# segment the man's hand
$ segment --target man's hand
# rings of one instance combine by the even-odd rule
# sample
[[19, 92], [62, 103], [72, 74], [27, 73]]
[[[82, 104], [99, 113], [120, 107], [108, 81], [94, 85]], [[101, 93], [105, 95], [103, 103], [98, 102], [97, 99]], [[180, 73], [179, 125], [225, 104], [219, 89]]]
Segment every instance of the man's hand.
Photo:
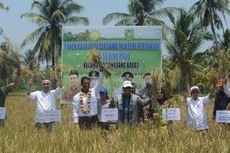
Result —
[[109, 107], [112, 108], [116, 107], [116, 103], [114, 99], [114, 96], [110, 101]]

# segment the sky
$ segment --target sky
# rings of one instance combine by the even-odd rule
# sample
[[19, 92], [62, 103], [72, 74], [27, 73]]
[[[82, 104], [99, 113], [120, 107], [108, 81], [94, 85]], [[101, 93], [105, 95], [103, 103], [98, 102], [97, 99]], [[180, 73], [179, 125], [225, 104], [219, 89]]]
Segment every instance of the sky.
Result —
[[[19, 46], [26, 37], [28, 35], [34, 30], [38, 27], [36, 25], [29, 21], [25, 18], [21, 18], [20, 15], [26, 12], [34, 11], [32, 10], [31, 9], [31, 4], [34, 0], [0, 0], [0, 2], [4, 3], [5, 4], [11, 8], [7, 11], [3, 10], [0, 10], [0, 26], [3, 30], [5, 35], [11, 39], [13, 43]], [[102, 20], [108, 13], [117, 12], [121, 12], [128, 13], [128, 8], [127, 8], [129, 0], [75, 0], [73, 1], [81, 5], [85, 8], [84, 11], [79, 14], [79, 16], [83, 16], [88, 17], [90, 24], [90, 26], [102, 26]], [[193, 5], [197, 0], [166, 0], [164, 4], [160, 7], [179, 7], [187, 9]], [[21, 50], [24, 52], [25, 48]]]

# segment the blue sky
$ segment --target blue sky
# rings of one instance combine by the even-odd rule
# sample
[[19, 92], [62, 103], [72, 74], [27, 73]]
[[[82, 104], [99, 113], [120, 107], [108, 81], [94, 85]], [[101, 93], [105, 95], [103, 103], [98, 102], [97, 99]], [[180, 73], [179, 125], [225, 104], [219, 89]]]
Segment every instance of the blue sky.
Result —
[[[37, 26], [26, 19], [24, 18], [20, 18], [20, 14], [31, 11], [31, 7], [30, 7], [33, 0], [0, 0], [3, 3], [10, 7], [9, 11], [0, 10], [0, 25], [3, 29], [4, 30], [4, 34], [10, 38], [15, 44], [19, 46], [20, 44], [24, 39], [27, 35], [37, 28]], [[122, 12], [126, 13], [128, 12], [127, 7], [129, 0], [73, 0], [84, 7], [86, 9], [79, 15], [88, 17], [90, 22], [90, 26], [99, 26], [103, 25], [102, 22], [103, 17], [105, 17], [107, 13], [116, 12]], [[188, 8], [198, 0], [166, 0], [166, 2], [161, 7], [171, 6], [176, 7]]]

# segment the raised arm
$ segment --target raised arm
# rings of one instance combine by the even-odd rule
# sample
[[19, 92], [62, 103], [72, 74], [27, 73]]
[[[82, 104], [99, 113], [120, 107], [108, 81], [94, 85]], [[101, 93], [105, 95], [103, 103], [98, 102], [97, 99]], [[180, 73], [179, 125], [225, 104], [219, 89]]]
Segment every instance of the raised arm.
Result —
[[15, 78], [14, 82], [10, 83], [8, 86], [12, 88], [16, 88], [19, 83], [21, 76], [21, 71], [20, 66], [17, 71], [17, 74]]
[[102, 72], [102, 66], [103, 68], [102, 64], [99, 64], [99, 76], [98, 81], [94, 88], [96, 96], [97, 95], [98, 95], [103, 83], [104, 77], [103, 73]]
[[26, 95], [29, 96], [31, 95], [31, 89], [33, 84], [33, 80], [31, 79], [29, 79], [27, 87], [27, 91]]

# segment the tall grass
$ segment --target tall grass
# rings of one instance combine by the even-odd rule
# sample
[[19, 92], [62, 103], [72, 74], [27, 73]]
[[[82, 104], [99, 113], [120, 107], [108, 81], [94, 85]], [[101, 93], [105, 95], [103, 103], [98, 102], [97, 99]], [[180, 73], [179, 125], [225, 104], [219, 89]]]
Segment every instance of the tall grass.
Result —
[[150, 122], [146, 124], [141, 124], [136, 128], [130, 128], [126, 126], [123, 126], [116, 130], [114, 126], [112, 127], [112, 131], [106, 134], [96, 128], [90, 131], [80, 131], [78, 127], [72, 123], [71, 116], [72, 107], [68, 105], [63, 107], [58, 106], [62, 111], [62, 123], [57, 123], [52, 132], [47, 132], [43, 130], [38, 130], [34, 128], [34, 118], [35, 108], [33, 103], [27, 102], [24, 96], [11, 96], [13, 95], [7, 97], [7, 121], [5, 127], [0, 129], [0, 152], [3, 153], [77, 153], [75, 152], [84, 153], [101, 153], [99, 152], [108, 153], [139, 153], [174, 152], [179, 153], [184, 152], [188, 153], [201, 152], [217, 153], [218, 152], [230, 152], [229, 141], [230, 136], [229, 129], [225, 126], [216, 124], [211, 118], [212, 114], [213, 104], [208, 105], [207, 110], [208, 110], [209, 130], [207, 133], [202, 133], [193, 131], [185, 126], [186, 107], [179, 102], [176, 105], [182, 109], [182, 120], [173, 123], [172, 129], [173, 133], [169, 135], [157, 128]]

